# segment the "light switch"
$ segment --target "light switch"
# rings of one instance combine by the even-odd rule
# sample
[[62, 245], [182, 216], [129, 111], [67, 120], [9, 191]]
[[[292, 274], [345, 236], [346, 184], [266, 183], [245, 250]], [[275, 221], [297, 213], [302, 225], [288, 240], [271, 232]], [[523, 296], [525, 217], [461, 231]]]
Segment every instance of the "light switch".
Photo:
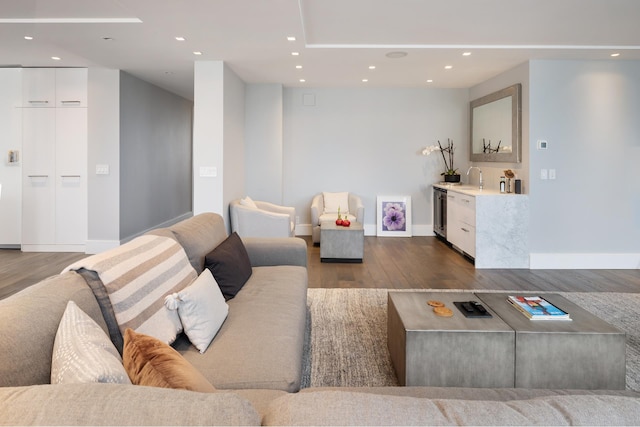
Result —
[[556, 178], [556, 170], [554, 169], [549, 169], [549, 173], [548, 176], [550, 180], [555, 180]]
[[199, 170], [199, 173], [200, 177], [216, 177], [217, 175], [217, 168], [215, 167], [207, 167], [201, 166]]
[[548, 178], [548, 170], [546, 169], [541, 169], [540, 172], [540, 179], [543, 180], [547, 180]]
[[102, 164], [98, 164], [97, 166], [96, 164], [96, 175], [109, 175], [109, 165]]

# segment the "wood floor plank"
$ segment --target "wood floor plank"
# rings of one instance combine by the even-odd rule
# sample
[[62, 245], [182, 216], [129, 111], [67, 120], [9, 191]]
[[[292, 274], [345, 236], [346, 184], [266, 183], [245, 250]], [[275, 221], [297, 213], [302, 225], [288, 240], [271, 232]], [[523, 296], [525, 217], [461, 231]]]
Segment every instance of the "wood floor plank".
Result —
[[[379, 288], [402, 289], [479, 289], [583, 292], [640, 292], [640, 270], [539, 270], [517, 269], [476, 269], [470, 261], [438, 238], [432, 237], [414, 237], [406, 238], [366, 236], [363, 263], [320, 263], [320, 248], [312, 244], [310, 237], [305, 236], [308, 250], [308, 275], [310, 288]], [[25, 253], [18, 250], [0, 250], [0, 300], [45, 278], [58, 273], [69, 264], [87, 255], [79, 253]]]

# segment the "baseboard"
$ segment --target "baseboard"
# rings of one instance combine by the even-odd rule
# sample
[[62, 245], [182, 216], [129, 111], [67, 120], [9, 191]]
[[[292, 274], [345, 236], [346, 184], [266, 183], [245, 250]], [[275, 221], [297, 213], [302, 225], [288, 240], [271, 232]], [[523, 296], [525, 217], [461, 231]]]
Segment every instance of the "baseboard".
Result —
[[77, 245], [75, 244], [22, 244], [20, 249], [24, 252], [74, 252], [85, 253], [86, 246], [82, 244]]
[[558, 254], [550, 254], [530, 253], [530, 269], [640, 269], [640, 253], [632, 254], [614, 254], [578, 253], [568, 254], [564, 253]]
[[[433, 226], [429, 224], [421, 224], [417, 225], [412, 225], [412, 236], [434, 236], [433, 230]], [[311, 224], [297, 224], [295, 230], [296, 236], [308, 236], [312, 235], [312, 228]], [[377, 236], [377, 224], [365, 224], [363, 225], [365, 236]]]

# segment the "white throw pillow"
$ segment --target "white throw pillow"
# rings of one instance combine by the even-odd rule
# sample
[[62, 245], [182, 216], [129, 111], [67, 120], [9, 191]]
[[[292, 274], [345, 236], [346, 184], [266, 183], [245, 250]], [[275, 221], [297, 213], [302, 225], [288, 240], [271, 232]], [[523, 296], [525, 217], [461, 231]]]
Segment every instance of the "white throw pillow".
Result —
[[123, 365], [122, 359], [110, 339], [101, 327], [72, 301], [69, 301], [61, 320], [55, 338], [52, 357], [51, 378], [51, 384], [80, 383], [118, 383], [131, 384], [130, 380]]
[[255, 202], [248, 196], [247, 196], [244, 198], [240, 199], [240, 203], [241, 205], [255, 209], [259, 209], [258, 208]]
[[202, 354], [208, 347], [227, 317], [229, 308], [219, 287], [210, 270], [206, 268], [195, 281], [180, 292], [165, 297], [165, 306], [170, 309], [177, 309], [184, 331], [191, 342]]
[[349, 212], [348, 197], [349, 192], [341, 192], [335, 193], [327, 192], [323, 192], [324, 208], [324, 213], [338, 213], [338, 208], [340, 208], [340, 214], [346, 214]]

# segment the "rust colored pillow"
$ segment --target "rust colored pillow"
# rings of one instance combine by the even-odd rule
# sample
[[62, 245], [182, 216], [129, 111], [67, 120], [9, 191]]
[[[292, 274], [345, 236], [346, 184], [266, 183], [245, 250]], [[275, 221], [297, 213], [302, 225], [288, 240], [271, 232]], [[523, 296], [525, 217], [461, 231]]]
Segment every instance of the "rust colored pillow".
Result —
[[125, 369], [133, 384], [147, 386], [180, 389], [202, 392], [215, 392], [216, 390], [199, 371], [198, 371], [171, 346], [153, 337], [135, 332], [130, 328], [125, 331], [123, 351], [123, 362]]

